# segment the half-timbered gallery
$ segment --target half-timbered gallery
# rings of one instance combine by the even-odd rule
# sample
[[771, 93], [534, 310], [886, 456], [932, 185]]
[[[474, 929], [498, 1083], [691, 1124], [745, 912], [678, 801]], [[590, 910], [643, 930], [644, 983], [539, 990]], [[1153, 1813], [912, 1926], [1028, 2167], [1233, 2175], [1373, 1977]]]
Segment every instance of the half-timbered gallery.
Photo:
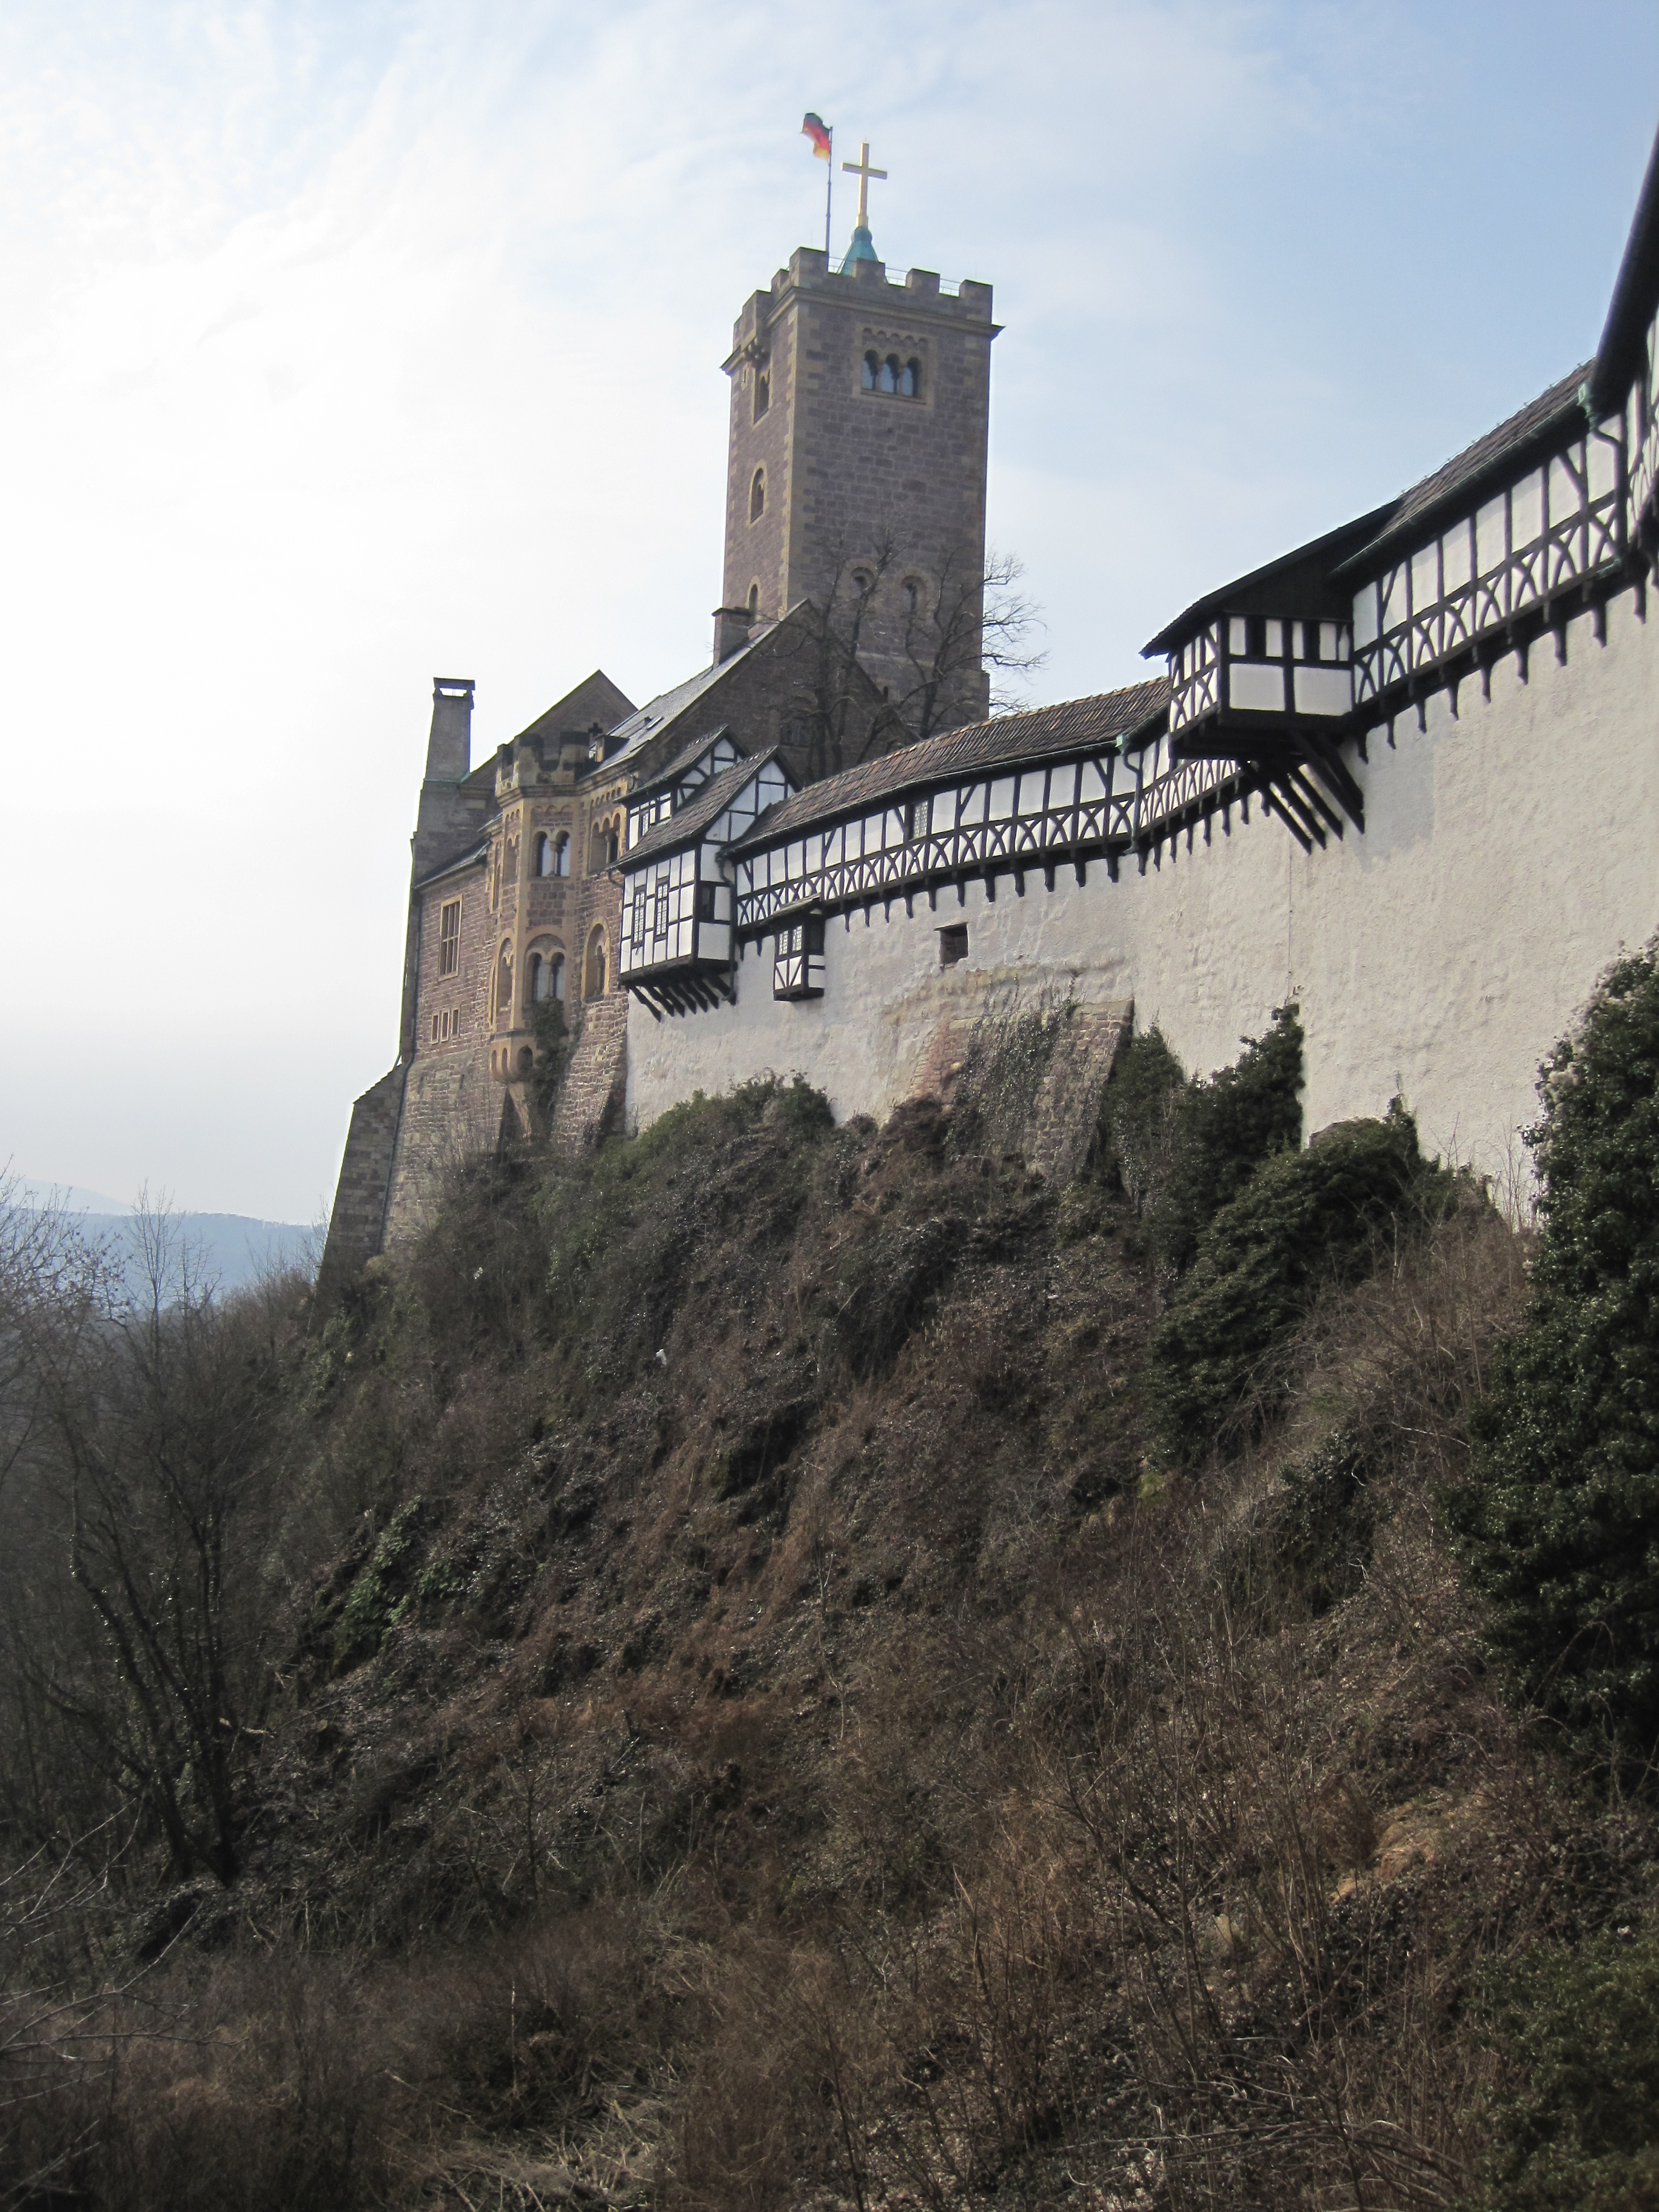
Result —
[[[446, 1057], [478, 1091], [468, 1142], [525, 1126], [534, 994], [557, 988], [578, 1036], [571, 1141], [766, 1071], [803, 1073], [844, 1114], [885, 1112], [944, 1066], [939, 1045], [994, 1008], [1084, 1006], [1158, 1024], [1189, 1067], [1217, 1066], [1293, 999], [1308, 1033], [1308, 1128], [1407, 1101], [1430, 1146], [1498, 1177], [1518, 1170], [1538, 1064], [1613, 958], [1659, 931], [1659, 628], [1647, 592], [1659, 531], [1659, 148], [1655, 150], [1595, 355], [1419, 483], [1233, 581], [1207, 587], [1147, 643], [1148, 679], [1100, 696], [986, 720], [977, 661], [945, 663], [977, 608], [951, 595], [982, 572], [992, 292], [916, 270], [893, 283], [867, 240], [839, 268], [805, 249], [744, 307], [733, 338], [725, 586], [712, 667], [647, 708], [556, 734], [556, 708], [482, 771], [437, 744], [458, 691], [439, 696], [422, 796], [399, 1062], [354, 1115], [331, 1247], [343, 1262], [380, 1248], [432, 1142], [410, 1136], [407, 1100], [424, 1097], [422, 1061]], [[589, 895], [537, 894], [584, 842]], [[580, 703], [620, 695], [595, 678]]]

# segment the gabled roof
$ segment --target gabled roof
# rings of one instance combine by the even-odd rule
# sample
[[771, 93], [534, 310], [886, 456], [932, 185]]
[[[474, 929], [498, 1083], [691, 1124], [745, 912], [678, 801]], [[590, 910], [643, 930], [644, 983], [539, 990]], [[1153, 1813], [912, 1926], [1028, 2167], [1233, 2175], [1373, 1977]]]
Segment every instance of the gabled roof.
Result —
[[728, 739], [742, 755], [744, 748], [726, 725], [723, 725], [697, 738], [665, 764], [644, 777], [635, 787], [634, 796], [638, 797], [662, 788], [678, 781], [723, 738]]
[[820, 823], [860, 811], [898, 793], [957, 781], [965, 774], [1083, 752], [1141, 729], [1167, 708], [1168, 680], [1160, 677], [1135, 686], [964, 726], [854, 767], [774, 805], [734, 846], [739, 850], [766, 843]]
[[623, 857], [621, 865], [629, 872], [638, 864], [696, 842], [761, 769], [777, 757], [779, 749], [775, 745], [736, 763], [707, 782], [684, 806], [649, 830]]
[[518, 734], [513, 742], [532, 741], [585, 732], [596, 726], [609, 732], [620, 720], [636, 712], [628, 696], [601, 671], [596, 671], [546, 710]]
[[1607, 413], [1622, 403], [1626, 388], [1640, 365], [1644, 337], [1659, 302], [1659, 137], [1656, 137], [1589, 380], [1589, 401], [1597, 415]]
[[1537, 398], [1403, 494], [1382, 526], [1340, 563], [1339, 574], [1364, 566], [1372, 556], [1407, 537], [1416, 535], [1433, 515], [1448, 507], [1466, 505], [1487, 482], [1508, 476], [1533, 447], [1552, 443], [1564, 428], [1584, 422], [1582, 389], [1591, 364], [1586, 363], [1551, 386]]
[[[1273, 606], [1287, 615], [1302, 611], [1290, 604], [1285, 593], [1323, 582], [1353, 546], [1385, 522], [1398, 502], [1391, 501], [1296, 548], [1194, 602], [1141, 648], [1146, 658], [1170, 652], [1182, 644], [1218, 611], [1254, 612], [1253, 600], [1272, 598]], [[1265, 589], [1272, 585], [1279, 587], [1277, 598]]]

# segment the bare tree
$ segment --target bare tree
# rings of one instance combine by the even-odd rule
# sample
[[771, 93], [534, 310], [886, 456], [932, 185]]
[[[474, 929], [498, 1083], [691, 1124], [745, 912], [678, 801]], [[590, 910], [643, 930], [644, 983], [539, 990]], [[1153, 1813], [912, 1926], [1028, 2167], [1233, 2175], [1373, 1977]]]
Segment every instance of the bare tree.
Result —
[[1037, 608], [1018, 587], [1024, 571], [1018, 558], [992, 553], [980, 568], [969, 568], [953, 548], [923, 560], [885, 529], [860, 553], [837, 552], [816, 623], [803, 629], [792, 715], [806, 775], [811, 781], [976, 719], [984, 712], [985, 678], [989, 672], [991, 711], [1006, 711], [1018, 703], [1012, 686], [1042, 665], [1047, 653], [1031, 641], [1042, 622]]
[[57, 1618], [35, 1607], [38, 1636], [12, 1638], [11, 1658], [30, 1694], [29, 1705], [70, 1737], [117, 1803], [137, 1803], [156, 1826], [179, 1873], [205, 1868], [228, 1882], [238, 1869], [235, 1783], [240, 1736], [258, 1680], [262, 1516], [278, 1360], [257, 1302], [218, 1303], [166, 1213], [140, 1210], [135, 1231], [143, 1295], [99, 1318], [54, 1304], [29, 1314], [21, 1338], [33, 1424], [28, 1447], [36, 1524], [56, 1524], [52, 1548], [67, 1555], [69, 1588]]

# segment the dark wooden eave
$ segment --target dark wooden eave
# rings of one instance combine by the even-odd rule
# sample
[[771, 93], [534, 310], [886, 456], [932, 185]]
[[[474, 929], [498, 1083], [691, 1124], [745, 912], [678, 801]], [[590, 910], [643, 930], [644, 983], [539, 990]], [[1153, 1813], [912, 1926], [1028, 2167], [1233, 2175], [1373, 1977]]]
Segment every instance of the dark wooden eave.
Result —
[[1384, 525], [1401, 502], [1395, 499], [1288, 553], [1195, 601], [1141, 648], [1145, 658], [1176, 653], [1218, 615], [1261, 613], [1291, 618], [1347, 619], [1351, 596], [1331, 581], [1336, 565]]
[[1640, 367], [1645, 334], [1659, 303], [1659, 137], [1656, 136], [1587, 387], [1588, 405], [1598, 416], [1608, 415], [1621, 405], [1629, 386]]

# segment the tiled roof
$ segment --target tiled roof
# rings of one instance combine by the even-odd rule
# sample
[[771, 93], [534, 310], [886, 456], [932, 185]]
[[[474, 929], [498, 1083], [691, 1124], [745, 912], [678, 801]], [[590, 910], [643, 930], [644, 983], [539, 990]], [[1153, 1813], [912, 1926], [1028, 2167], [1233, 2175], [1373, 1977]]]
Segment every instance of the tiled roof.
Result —
[[1534, 442], [1583, 416], [1579, 394], [1592, 365], [1587, 362], [1554, 384], [1524, 407], [1403, 494], [1380, 529], [1341, 563], [1337, 574], [1358, 567], [1377, 551], [1415, 532], [1432, 514], [1468, 496], [1486, 480], [1498, 474]]
[[605, 765], [608, 771], [615, 763], [659, 736], [669, 725], [695, 705], [706, 691], [731, 674], [748, 653], [751, 653], [763, 640], [759, 636], [750, 641], [725, 659], [700, 670], [695, 676], [653, 699], [614, 727], [611, 735], [622, 741], [607, 756]]
[[682, 848], [699, 836], [762, 768], [775, 757], [778, 749], [773, 746], [731, 767], [707, 782], [687, 804], [665, 820], [656, 824], [623, 857], [623, 865], [631, 868], [638, 862]]
[[738, 843], [740, 848], [765, 843], [811, 824], [862, 811], [898, 792], [951, 781], [977, 771], [1081, 751], [1138, 729], [1165, 708], [1169, 695], [1167, 678], [1158, 678], [1135, 686], [978, 723], [908, 746], [819, 781], [774, 805]]
[[442, 878], [458, 872], [464, 868], [483, 864], [487, 859], [489, 849], [488, 841], [466, 848], [455, 856], [428, 872], [412, 884], [411, 889], [416, 890], [425, 888]]

